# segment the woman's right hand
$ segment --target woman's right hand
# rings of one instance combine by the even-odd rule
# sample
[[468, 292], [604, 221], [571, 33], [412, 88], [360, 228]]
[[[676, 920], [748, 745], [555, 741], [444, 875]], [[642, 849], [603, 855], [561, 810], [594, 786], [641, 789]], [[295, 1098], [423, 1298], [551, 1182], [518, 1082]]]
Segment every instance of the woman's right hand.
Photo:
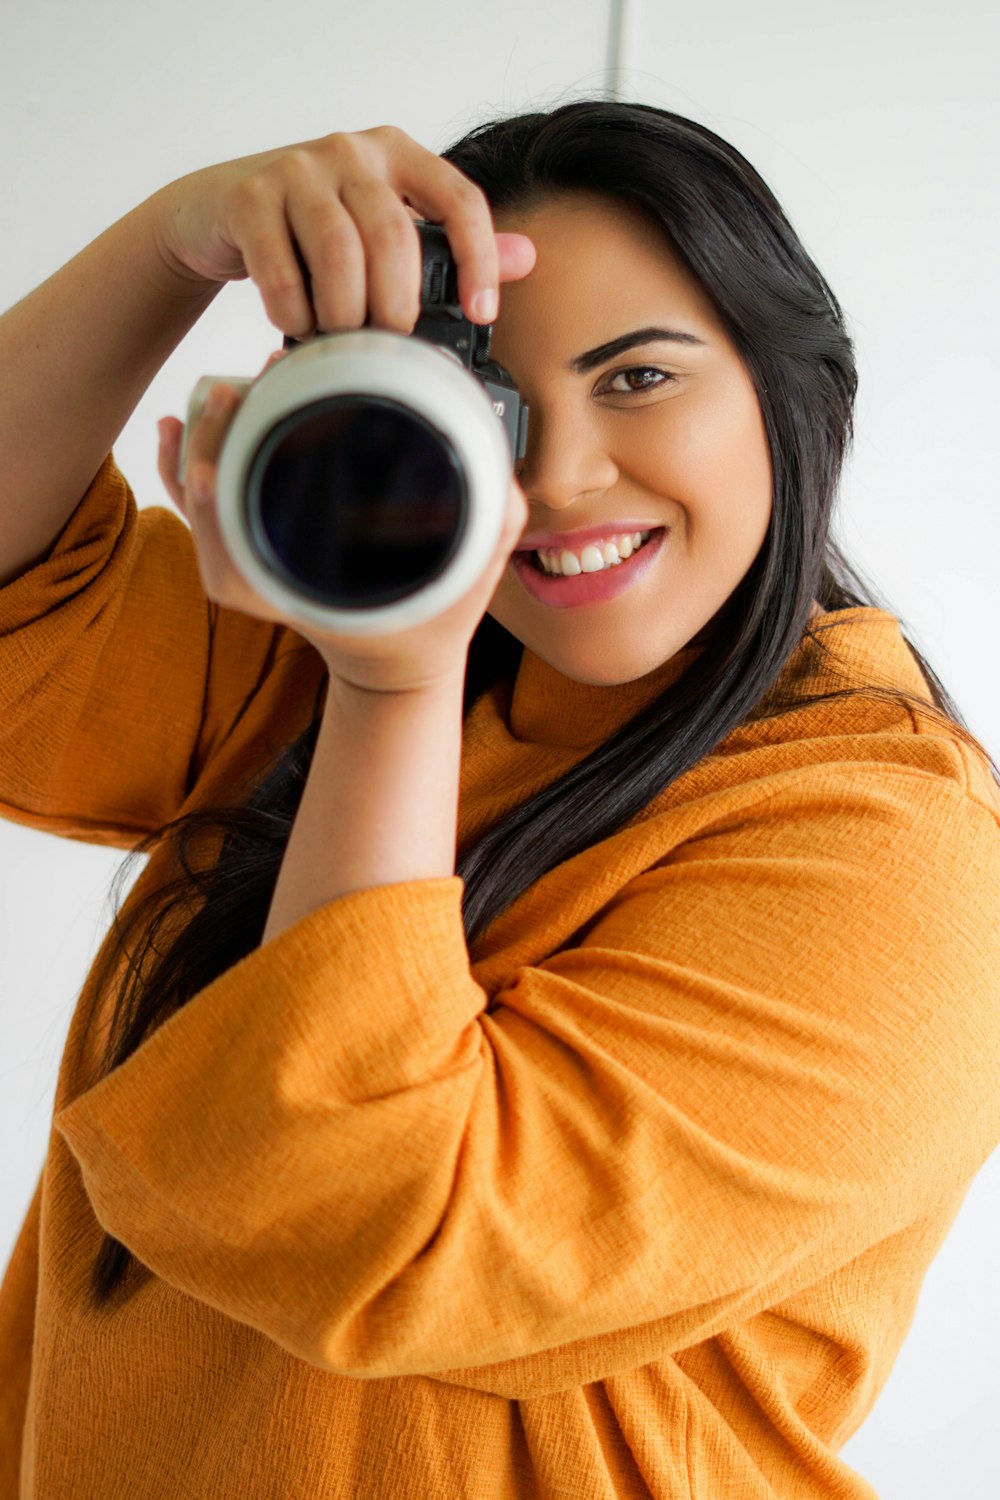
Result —
[[[478, 298], [498, 293], [500, 283], [524, 277], [534, 266], [535, 249], [526, 235], [494, 233], [489, 204], [483, 192], [455, 167], [391, 125], [353, 133], [341, 133], [212, 166], [177, 179], [153, 196], [161, 208], [159, 249], [169, 270], [186, 281], [209, 284], [251, 278], [260, 292], [268, 318], [282, 332], [296, 338], [369, 325], [409, 334], [419, 317], [422, 251], [413, 221], [419, 217], [443, 225], [458, 267], [459, 295], [464, 315], [481, 324], [495, 320], [496, 308]], [[308, 270], [304, 276], [296, 245]]]

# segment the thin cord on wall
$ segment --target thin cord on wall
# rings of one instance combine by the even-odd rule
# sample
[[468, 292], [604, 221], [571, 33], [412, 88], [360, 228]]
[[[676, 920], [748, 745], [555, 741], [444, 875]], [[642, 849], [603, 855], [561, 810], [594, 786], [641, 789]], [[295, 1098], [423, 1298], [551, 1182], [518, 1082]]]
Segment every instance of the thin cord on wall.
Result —
[[635, 30], [639, 0], [610, 0], [608, 48], [608, 85], [607, 92], [610, 98], [620, 100], [627, 81], [626, 77], [632, 52], [632, 40]]

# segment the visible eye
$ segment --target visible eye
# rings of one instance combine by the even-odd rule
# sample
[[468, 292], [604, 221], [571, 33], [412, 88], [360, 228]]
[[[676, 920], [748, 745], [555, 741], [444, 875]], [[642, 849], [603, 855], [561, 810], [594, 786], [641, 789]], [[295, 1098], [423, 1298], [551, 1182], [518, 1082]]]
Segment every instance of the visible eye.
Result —
[[[653, 367], [631, 367], [611, 375], [601, 389], [613, 394], [634, 394], [653, 389], [661, 384], [676, 379], [673, 374]], [[619, 380], [631, 381], [635, 377], [654, 377], [653, 379], [645, 378], [625, 389], [621, 387], [614, 388], [613, 382]]]

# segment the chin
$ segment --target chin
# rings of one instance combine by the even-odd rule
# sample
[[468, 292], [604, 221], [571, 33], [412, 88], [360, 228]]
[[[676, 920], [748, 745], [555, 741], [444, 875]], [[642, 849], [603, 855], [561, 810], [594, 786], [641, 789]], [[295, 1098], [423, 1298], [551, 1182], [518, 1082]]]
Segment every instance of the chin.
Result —
[[666, 661], [666, 657], [645, 664], [637, 662], [624, 665], [620, 662], [611, 661], [601, 664], [589, 664], [576, 661], [565, 661], [553, 656], [544, 650], [532, 647], [535, 653], [566, 678], [584, 685], [599, 687], [613, 687], [637, 680], [655, 670]]

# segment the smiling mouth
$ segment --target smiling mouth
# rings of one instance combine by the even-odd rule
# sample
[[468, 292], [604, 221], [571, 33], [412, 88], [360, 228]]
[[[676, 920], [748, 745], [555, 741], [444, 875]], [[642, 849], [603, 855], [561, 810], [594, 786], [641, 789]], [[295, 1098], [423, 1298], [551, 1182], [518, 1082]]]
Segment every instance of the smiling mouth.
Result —
[[512, 554], [511, 565], [526, 592], [540, 603], [558, 609], [571, 608], [582, 605], [597, 605], [615, 598], [629, 590], [655, 566], [669, 536], [669, 527], [650, 530], [647, 540], [627, 558], [596, 567], [592, 558], [590, 568], [575, 573], [547, 572], [530, 550], [517, 550]]
[[602, 546], [588, 542], [574, 549], [553, 547], [521, 550], [520, 555], [528, 560], [533, 570], [548, 578], [576, 577], [610, 571], [621, 567], [644, 548], [650, 540], [666, 528], [658, 527], [634, 533], [617, 533]]

